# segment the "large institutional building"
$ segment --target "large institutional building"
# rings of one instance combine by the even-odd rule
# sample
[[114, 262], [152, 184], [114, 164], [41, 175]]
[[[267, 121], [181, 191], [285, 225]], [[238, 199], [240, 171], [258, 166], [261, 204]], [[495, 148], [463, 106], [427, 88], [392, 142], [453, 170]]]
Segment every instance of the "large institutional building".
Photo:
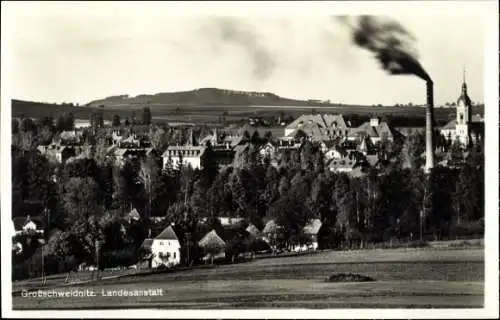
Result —
[[456, 119], [451, 121], [441, 128], [441, 133], [446, 137], [454, 141], [457, 140], [464, 144], [468, 144], [470, 140], [475, 141], [480, 136], [484, 135], [484, 120], [478, 115], [472, 115], [472, 102], [467, 92], [467, 85], [465, 81], [465, 76], [464, 76], [461, 93], [457, 101]]

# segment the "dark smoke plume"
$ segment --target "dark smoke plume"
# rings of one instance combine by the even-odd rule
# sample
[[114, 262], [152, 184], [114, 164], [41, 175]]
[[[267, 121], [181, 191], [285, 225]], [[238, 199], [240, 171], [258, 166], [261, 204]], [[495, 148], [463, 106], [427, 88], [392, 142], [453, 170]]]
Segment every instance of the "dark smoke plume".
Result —
[[355, 18], [354, 23], [350, 23], [346, 17], [338, 17], [339, 21], [343, 22], [350, 27], [352, 33], [353, 43], [374, 53], [382, 68], [392, 74], [410, 74], [415, 75], [428, 82], [432, 82], [430, 77], [418, 61], [418, 57], [411, 46], [411, 42], [416, 40], [399, 22], [383, 20], [377, 17], [364, 15]]
[[225, 42], [237, 44], [242, 47], [249, 56], [253, 64], [252, 68], [252, 72], [255, 77], [260, 80], [265, 80], [271, 76], [276, 66], [276, 61], [273, 56], [264, 46], [260, 44], [258, 36], [248, 27], [241, 21], [233, 18], [226, 17], [215, 20], [215, 25], [219, 32], [220, 39]]

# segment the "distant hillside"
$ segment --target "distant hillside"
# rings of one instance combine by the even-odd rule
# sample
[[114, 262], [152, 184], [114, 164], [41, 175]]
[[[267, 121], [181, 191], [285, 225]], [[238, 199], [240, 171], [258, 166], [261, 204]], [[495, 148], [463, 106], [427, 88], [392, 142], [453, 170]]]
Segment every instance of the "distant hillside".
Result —
[[[425, 117], [425, 108], [418, 106], [399, 106], [331, 104], [315, 100], [295, 100], [281, 97], [271, 93], [247, 92], [209, 88], [204, 88], [185, 92], [163, 93], [133, 97], [126, 95], [118, 95], [90, 102], [84, 106], [76, 106], [72, 104], [54, 104], [16, 100], [12, 100], [12, 117], [19, 117], [23, 115], [27, 117], [38, 118], [50, 115], [54, 117], [64, 113], [72, 113], [76, 119], [90, 119], [91, 112], [98, 111], [102, 112], [105, 120], [112, 120], [114, 114], [121, 116], [121, 120], [135, 116], [139, 120], [141, 116], [141, 110], [144, 106], [150, 105], [154, 122], [220, 123], [222, 115], [226, 122], [245, 121], [250, 117], [267, 117], [272, 116], [278, 118], [282, 113], [294, 117], [311, 112], [330, 113], [368, 117], [373, 115], [386, 116], [397, 126], [414, 126], [416, 119], [423, 125]], [[455, 116], [456, 109], [452, 107], [442, 108], [436, 107], [435, 112], [435, 119], [441, 125], [446, 123]], [[484, 105], [472, 107], [472, 113], [484, 115]]]
[[[102, 111], [105, 120], [111, 120], [116, 111], [110, 110], [106, 110], [90, 107], [75, 106], [70, 104], [53, 104], [27, 101], [12, 99], [12, 117], [20, 117], [22, 116], [34, 118], [41, 118], [48, 116], [56, 117], [62, 114], [69, 113], [73, 113], [75, 119], [90, 119], [90, 116], [93, 111]], [[120, 111], [120, 116], [131, 116], [133, 111], [128, 111]]]
[[126, 106], [135, 107], [142, 107], [148, 104], [152, 107], [159, 106], [224, 106], [261, 105], [274, 106], [278, 105], [287, 106], [295, 105], [297, 106], [320, 105], [326, 105], [316, 101], [295, 100], [281, 97], [275, 94], [266, 92], [250, 92], [229, 90], [214, 88], [202, 88], [189, 91], [165, 93], [160, 93], [152, 95], [139, 95], [135, 97], [124, 95], [113, 96], [89, 102], [85, 106], [96, 107], [103, 106], [106, 108], [113, 108]]

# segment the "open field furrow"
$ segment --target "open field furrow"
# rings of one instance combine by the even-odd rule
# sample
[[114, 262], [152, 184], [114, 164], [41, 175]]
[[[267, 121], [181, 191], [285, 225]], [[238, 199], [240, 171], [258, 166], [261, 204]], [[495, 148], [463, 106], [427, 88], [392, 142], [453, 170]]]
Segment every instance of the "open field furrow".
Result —
[[[344, 252], [322, 252], [317, 254], [283, 258], [278, 257], [231, 265], [220, 265], [181, 271], [111, 279], [62, 287], [52, 286], [48, 289], [60, 292], [92, 292], [93, 296], [43, 297], [27, 297], [21, 292], [13, 293], [13, 305], [15, 309], [52, 309], [125, 308], [191, 309], [274, 308], [446, 308], [482, 307], [484, 297], [484, 266], [482, 249], [473, 249], [458, 251], [424, 249], [420, 251], [388, 250], [371, 250]], [[357, 273], [375, 278], [375, 282], [345, 283], [329, 283], [324, 280], [334, 273]], [[134, 296], [123, 291], [150, 290], [161, 290], [162, 294], [155, 296]]]

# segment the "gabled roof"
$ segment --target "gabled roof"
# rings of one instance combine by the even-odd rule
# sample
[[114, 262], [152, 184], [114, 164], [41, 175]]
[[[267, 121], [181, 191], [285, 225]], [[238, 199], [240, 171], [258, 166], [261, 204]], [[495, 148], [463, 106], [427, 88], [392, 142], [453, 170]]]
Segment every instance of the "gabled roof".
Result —
[[37, 229], [43, 229], [43, 217], [39, 216], [33, 216], [31, 217], [15, 217], [12, 219], [14, 226], [15, 230], [22, 230], [24, 226], [31, 221], [35, 224]]
[[263, 230], [262, 229], [262, 233], [266, 234], [269, 233], [274, 233], [279, 231], [282, 227], [278, 226], [274, 219], [273, 220], [269, 220], [266, 224]]
[[260, 146], [259, 145], [259, 150], [260, 150], [264, 149], [268, 147], [275, 148], [277, 147], [277, 144], [274, 142], [269, 141], [264, 144]]
[[451, 130], [449, 129], [454, 130], [456, 127], [456, 119], [455, 119], [453, 120], [452, 120], [446, 124], [446, 125], [441, 128], [443, 130]]
[[158, 240], [179, 240], [172, 226], [168, 226], [157, 236], [153, 239]]
[[127, 215], [127, 217], [131, 219], [136, 220], [136, 221], [140, 219], [141, 217], [138, 211], [134, 208], [134, 209], [130, 211]]
[[149, 238], [146, 238], [141, 245], [141, 248], [149, 249], [151, 248], [153, 243], [153, 239]]
[[365, 157], [369, 165], [373, 167], [374, 166], [378, 163], [379, 160], [378, 155], [374, 154], [376, 155], [366, 155]]
[[328, 114], [313, 114], [309, 115], [303, 115], [299, 117], [285, 128], [290, 129], [296, 129], [307, 124], [315, 124], [318, 128], [325, 129], [336, 128], [343, 129], [347, 128], [346, 123], [342, 115]]
[[320, 143], [323, 145], [324, 145], [324, 147], [328, 149], [336, 146], [337, 144], [337, 142], [333, 140], [325, 140]]
[[384, 135], [388, 135], [386, 136], [391, 137], [393, 136], [393, 132], [387, 123], [388, 122], [379, 122], [377, 126], [372, 126], [370, 121], [367, 121], [362, 124], [358, 127], [350, 131], [349, 134], [350, 136], [354, 136], [358, 134], [364, 134], [370, 137], [371, 138], [375, 138], [380, 137]]
[[[476, 114], [471, 116], [471, 120], [469, 124], [472, 128], [475, 125], [484, 123], [484, 119], [480, 117], [480, 116]], [[440, 128], [442, 129], [440, 130], [454, 130], [456, 129], [457, 121], [458, 120], [454, 119], [450, 121], [444, 126]]]
[[246, 229], [247, 232], [255, 237], [260, 237], [261, 235], [261, 233], [257, 227], [253, 224], [249, 224], [247, 228]]
[[198, 243], [200, 247], [204, 248], [209, 246], [212, 247], [219, 247], [223, 248], [225, 245], [225, 243], [218, 235], [215, 230], [212, 230], [206, 234]]
[[316, 235], [319, 231], [322, 225], [322, 223], [320, 219], [312, 219], [304, 226], [303, 230], [305, 234], [309, 234]]

